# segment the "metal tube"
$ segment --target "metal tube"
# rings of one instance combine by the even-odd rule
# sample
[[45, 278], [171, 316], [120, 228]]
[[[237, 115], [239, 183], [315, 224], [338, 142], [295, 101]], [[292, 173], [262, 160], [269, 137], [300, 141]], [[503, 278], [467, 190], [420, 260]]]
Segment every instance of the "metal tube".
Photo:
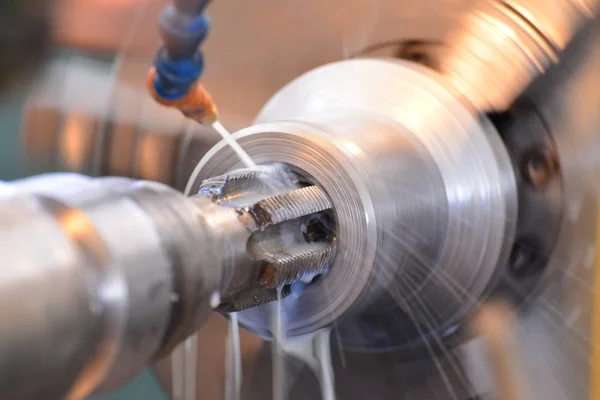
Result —
[[211, 310], [210, 296], [219, 289], [226, 267], [222, 257], [225, 242], [220, 235], [210, 232], [210, 220], [182, 195], [163, 185], [148, 182], [142, 183], [120, 178], [92, 179], [70, 174], [54, 174], [30, 179], [2, 187], [0, 205], [0, 261], [4, 267], [0, 273], [0, 317], [3, 322], [0, 328], [0, 392], [5, 399], [84, 398], [97, 388], [109, 389], [130, 379], [159, 354], [167, 351], [202, 325]]

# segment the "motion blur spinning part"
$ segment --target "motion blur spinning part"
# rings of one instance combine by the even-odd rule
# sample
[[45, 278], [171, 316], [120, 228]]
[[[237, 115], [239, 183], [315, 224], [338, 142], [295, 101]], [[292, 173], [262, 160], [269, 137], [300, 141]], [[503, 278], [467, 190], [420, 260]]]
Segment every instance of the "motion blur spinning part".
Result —
[[[357, 349], [382, 350], [409, 346], [424, 334], [443, 334], [458, 324], [500, 281], [514, 238], [517, 216], [517, 191], [514, 171], [506, 149], [492, 124], [454, 94], [438, 74], [412, 63], [382, 60], [354, 60], [329, 65], [310, 72], [294, 81], [273, 97], [260, 114], [256, 125], [236, 133], [237, 140], [257, 163], [281, 163], [311, 180], [329, 196], [335, 218], [336, 254], [327, 276], [310, 285], [300, 298], [288, 297], [282, 301], [288, 336], [304, 335], [339, 321], [352, 321], [353, 329], [340, 328], [345, 346]], [[236, 168], [240, 163], [227, 145], [219, 144], [197, 166], [196, 176], [188, 184], [189, 193], [201, 191], [203, 180]], [[240, 323], [265, 337], [270, 337], [269, 311], [260, 307], [240, 312]]]

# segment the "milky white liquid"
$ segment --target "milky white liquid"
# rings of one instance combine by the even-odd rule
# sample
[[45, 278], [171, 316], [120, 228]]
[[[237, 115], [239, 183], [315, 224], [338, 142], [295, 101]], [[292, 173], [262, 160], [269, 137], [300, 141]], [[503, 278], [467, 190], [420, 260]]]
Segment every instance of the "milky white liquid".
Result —
[[256, 165], [249, 155], [245, 151], [237, 142], [226, 128], [218, 120], [211, 125], [222, 137], [227, 143], [235, 152], [245, 165], [247, 167], [255, 167]]
[[323, 400], [335, 400], [335, 393], [334, 378], [331, 355], [330, 338], [331, 329], [322, 329], [314, 333], [292, 338], [287, 338], [285, 332], [281, 301], [281, 289], [278, 289], [277, 301], [272, 309], [273, 357], [273, 400], [284, 400], [287, 396], [285, 377], [285, 358], [286, 353], [299, 359], [312, 369], [319, 381]]
[[331, 329], [326, 328], [311, 334], [293, 338], [289, 338], [282, 343], [284, 353], [290, 354], [303, 361], [306, 365], [312, 369], [319, 381], [323, 400], [336, 400], [335, 392], [334, 377], [331, 354], [330, 339]]
[[226, 368], [225, 391], [224, 400], [239, 400], [241, 395], [242, 370], [241, 359], [241, 354], [238, 317], [237, 313], [230, 313], [230, 319], [229, 332], [226, 353]]
[[285, 333], [283, 324], [283, 320], [281, 300], [281, 288], [277, 288], [277, 300], [273, 305], [273, 310], [271, 318], [273, 339], [272, 350], [273, 389], [273, 400], [284, 400], [286, 397], [285, 382], [285, 354], [283, 350], [283, 346], [285, 342]]

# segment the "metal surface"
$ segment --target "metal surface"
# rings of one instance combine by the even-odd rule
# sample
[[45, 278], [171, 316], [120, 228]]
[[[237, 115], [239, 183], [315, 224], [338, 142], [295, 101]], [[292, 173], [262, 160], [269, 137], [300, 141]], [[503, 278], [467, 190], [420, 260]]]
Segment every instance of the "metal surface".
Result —
[[[185, 192], [207, 196], [220, 208], [227, 208], [245, 228], [239, 251], [232, 254], [236, 264], [242, 266], [233, 271], [226, 289], [220, 292], [219, 311], [230, 312], [256, 307], [277, 299], [277, 291], [281, 290], [284, 297], [290, 293], [289, 285], [297, 281], [309, 282], [318, 275], [326, 273], [335, 253], [335, 235], [328, 236], [323, 228], [310, 222], [323, 218], [332, 205], [328, 197], [323, 191], [281, 164], [275, 164], [234, 171], [226, 175], [207, 179], [194, 189], [189, 187]], [[227, 230], [225, 234], [230, 236], [231, 232]]]
[[519, 210], [515, 241], [497, 294], [505, 295], [517, 302], [531, 294], [536, 288], [549, 262], [551, 254], [556, 245], [564, 210], [563, 182], [560, 162], [556, 146], [548, 125], [534, 104], [527, 100], [520, 100], [508, 112], [494, 116], [496, 126], [500, 132], [516, 172], [515, 176], [517, 180], [519, 197]]
[[[338, 243], [336, 258], [327, 277], [319, 281], [300, 298], [283, 300], [288, 335], [294, 336], [312, 332], [346, 316], [376, 314], [390, 310], [390, 303], [399, 305], [390, 324], [396, 326], [382, 342], [370, 344], [379, 348], [397, 347], [419, 338], [421, 332], [443, 332], [458, 322], [497, 278], [496, 267], [505, 264], [513, 238], [516, 215], [516, 189], [510, 161], [496, 132], [484, 117], [473, 114], [446, 90], [437, 75], [414, 64], [390, 61], [356, 60], [325, 66], [301, 77], [283, 89], [265, 107], [254, 126], [235, 134], [240, 143], [256, 162], [282, 162], [300, 171], [323, 187], [334, 205]], [[197, 188], [202, 179], [227, 171], [239, 163], [233, 152], [221, 143], [208, 153], [198, 166], [198, 174], [192, 182]], [[250, 329], [266, 337], [270, 336], [267, 310], [258, 308], [242, 313], [239, 320]], [[372, 338], [349, 338], [346, 345], [366, 348]], [[458, 296], [452, 286], [464, 292]]]
[[[130, 379], [163, 350], [192, 333], [207, 317], [211, 309], [209, 298], [219, 287], [225, 272], [219, 235], [206, 235], [210, 219], [203, 221], [198, 213], [182, 195], [162, 185], [151, 183], [136, 183], [123, 179], [94, 180], [75, 175], [45, 175], [2, 187], [1, 218], [2, 265], [12, 266], [2, 272], [2, 320], [11, 322], [2, 325], [0, 351], [3, 362], [0, 377], [0, 391], [6, 399], [81, 398], [102, 383], [102, 387], [113, 387]], [[199, 245], [207, 247], [197, 252]]]

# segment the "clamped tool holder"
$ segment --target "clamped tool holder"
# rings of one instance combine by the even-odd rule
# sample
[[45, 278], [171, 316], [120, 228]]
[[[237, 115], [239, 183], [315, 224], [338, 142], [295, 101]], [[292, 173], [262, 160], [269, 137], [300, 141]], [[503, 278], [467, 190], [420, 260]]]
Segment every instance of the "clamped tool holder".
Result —
[[204, 68], [204, 58], [199, 46], [206, 38], [210, 27], [210, 23], [204, 11], [210, 0], [175, 0], [173, 4], [166, 7], [160, 15], [160, 25], [163, 44], [157, 52], [154, 65], [150, 70], [148, 77], [148, 87], [151, 94], [156, 101], [163, 105], [179, 109], [184, 115], [202, 124], [211, 124], [217, 120], [217, 109], [210, 95], [199, 80]]

